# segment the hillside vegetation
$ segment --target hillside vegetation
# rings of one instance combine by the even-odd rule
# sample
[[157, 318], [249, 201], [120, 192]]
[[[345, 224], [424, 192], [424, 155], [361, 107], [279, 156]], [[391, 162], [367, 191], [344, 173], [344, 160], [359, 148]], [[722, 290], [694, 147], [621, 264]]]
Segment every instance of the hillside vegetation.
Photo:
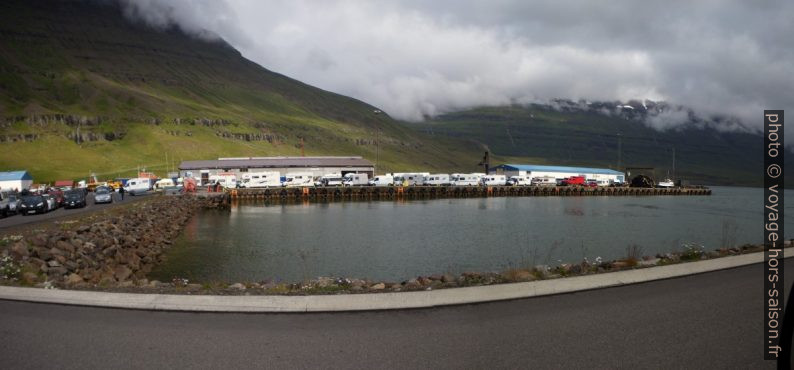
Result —
[[237, 156], [301, 155], [301, 142], [306, 155], [359, 155], [378, 163], [378, 172], [405, 170], [460, 172], [480, 170], [478, 164], [486, 147], [492, 153], [492, 165], [503, 162], [594, 166], [618, 168], [618, 132], [622, 138], [622, 166], [655, 167], [657, 178], [672, 172], [672, 149], [677, 149], [676, 175], [700, 184], [761, 185], [761, 137], [753, 134], [724, 133], [694, 125], [682, 130], [657, 131], [646, 126], [640, 117], [581, 109], [564, 109], [542, 105], [479, 108], [443, 115], [422, 123], [400, 123], [370, 104], [307, 85], [266, 69], [250, 61], [222, 40], [210, 41], [192, 37], [175, 28], [159, 30], [125, 18], [114, 1], [43, 0], [39, 1], [7, 0], [0, 4], [0, 170], [29, 169], [37, 181], [51, 181], [61, 178], [84, 178], [92, 172], [103, 178], [133, 175], [140, 167], [163, 175], [184, 160]]
[[224, 156], [300, 155], [301, 138], [307, 155], [362, 155], [379, 163], [380, 171], [421, 167], [427, 169], [474, 169], [481, 151], [475, 144], [451, 145], [442, 141], [430, 141], [366, 103], [316, 88], [268, 70], [248, 60], [224, 42], [200, 40], [175, 29], [159, 30], [127, 20], [113, 2], [73, 1], [10, 1], [0, 2], [0, 143], [4, 152], [0, 159], [0, 169], [29, 169], [39, 181], [85, 176], [91, 171], [106, 177], [133, 173], [139, 166], [160, 172], [186, 159], [208, 159]]

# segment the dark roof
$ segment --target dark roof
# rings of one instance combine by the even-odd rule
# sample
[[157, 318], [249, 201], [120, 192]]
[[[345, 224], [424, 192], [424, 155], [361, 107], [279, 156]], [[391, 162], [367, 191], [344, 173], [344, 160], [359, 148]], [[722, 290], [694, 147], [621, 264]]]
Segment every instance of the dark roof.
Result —
[[261, 157], [257, 158], [236, 158], [213, 160], [204, 160], [182, 161], [178, 169], [182, 170], [219, 169], [228, 168], [271, 168], [294, 167], [302, 168], [307, 167], [373, 167], [373, 163], [360, 157]]

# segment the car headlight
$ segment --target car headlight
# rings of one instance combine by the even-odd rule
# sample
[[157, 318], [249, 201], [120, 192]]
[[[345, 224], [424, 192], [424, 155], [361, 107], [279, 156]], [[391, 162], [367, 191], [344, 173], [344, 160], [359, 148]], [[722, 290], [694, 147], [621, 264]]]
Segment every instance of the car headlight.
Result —
[[43, 204], [43, 202], [40, 202], [36, 205], [38, 206], [42, 206]]

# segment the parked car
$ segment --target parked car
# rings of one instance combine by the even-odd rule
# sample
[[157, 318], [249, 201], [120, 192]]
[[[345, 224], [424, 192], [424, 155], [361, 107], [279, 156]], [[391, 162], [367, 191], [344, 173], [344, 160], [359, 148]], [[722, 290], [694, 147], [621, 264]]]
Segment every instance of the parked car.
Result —
[[113, 192], [107, 187], [98, 187], [94, 193], [94, 204], [101, 203], [112, 203], [113, 199], [112, 196]]
[[11, 193], [1, 192], [0, 193], [0, 216], [5, 217], [11, 213], [10, 206], [10, 199], [9, 197]]
[[42, 197], [44, 198], [47, 205], [47, 212], [55, 210], [59, 207], [58, 206], [56, 198], [49, 194], [43, 194]]
[[11, 214], [17, 214], [19, 211], [19, 205], [21, 204], [21, 200], [20, 196], [16, 193], [7, 193], [8, 207], [8, 212]]
[[46, 213], [48, 210], [48, 201], [41, 195], [30, 195], [22, 197], [20, 205], [20, 212], [24, 215], [40, 213]]
[[81, 208], [86, 206], [86, 196], [84, 192], [80, 190], [72, 190], [65, 193], [64, 202], [64, 208], [76, 208], [80, 207]]
[[183, 186], [168, 186], [170, 187], [165, 187], [163, 190], [163, 194], [166, 195], [179, 195], [183, 194], [185, 190]]
[[561, 185], [564, 186], [568, 186], [585, 185], [585, 180], [584, 176], [572, 176], [562, 180]]
[[57, 208], [63, 206], [65, 198], [64, 197], [64, 193], [61, 189], [52, 188], [48, 189], [47, 194], [51, 196], [54, 199], [55, 203], [55, 208]]

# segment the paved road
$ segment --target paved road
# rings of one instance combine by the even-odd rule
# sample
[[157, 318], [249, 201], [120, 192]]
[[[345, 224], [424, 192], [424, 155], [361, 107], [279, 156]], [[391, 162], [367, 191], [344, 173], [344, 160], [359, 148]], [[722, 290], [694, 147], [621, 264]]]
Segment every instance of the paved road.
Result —
[[87, 203], [86, 207], [81, 208], [67, 209], [62, 207], [48, 213], [22, 216], [21, 214], [13, 215], [0, 219], [0, 230], [18, 226], [65, 218], [90, 212], [99, 211], [105, 209], [140, 200], [145, 199], [147, 196], [130, 196], [126, 193], [123, 201], [120, 201], [120, 194], [114, 194], [114, 199], [113, 203], [103, 204], [94, 204], [93, 193], [89, 193], [86, 198]]
[[[227, 314], [158, 312], [92, 308], [0, 301], [0, 360], [4, 368], [408, 368], [710, 368], [772, 368], [774, 364], [762, 361], [762, 265], [756, 265], [729, 270], [623, 287], [505, 302], [407, 311], [312, 314]], [[789, 259], [787, 283], [794, 279], [794, 260]]]

